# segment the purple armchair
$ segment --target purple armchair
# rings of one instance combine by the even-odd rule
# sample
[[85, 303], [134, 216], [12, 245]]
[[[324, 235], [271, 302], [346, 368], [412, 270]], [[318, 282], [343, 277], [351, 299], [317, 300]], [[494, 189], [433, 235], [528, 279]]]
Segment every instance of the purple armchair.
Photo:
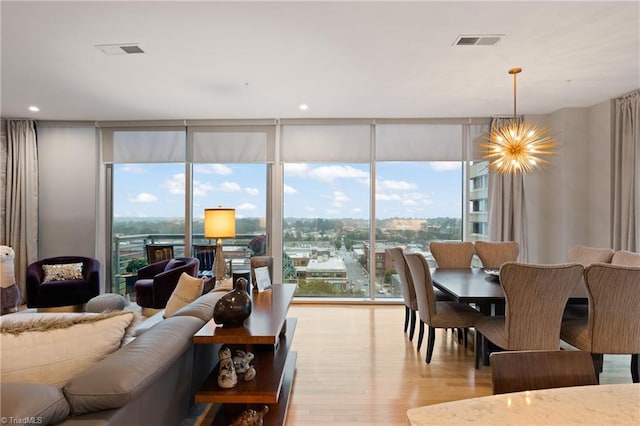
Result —
[[[101, 266], [99, 261], [93, 258], [77, 256], [60, 256], [40, 260], [28, 265], [26, 272], [26, 291], [28, 307], [41, 309], [67, 307], [79, 307], [71, 310], [81, 310], [79, 306], [84, 305], [92, 298], [100, 294], [100, 272]], [[45, 281], [45, 273], [43, 265], [60, 265], [73, 263], [82, 263], [81, 278], [71, 279], [62, 279], [50, 281]]]
[[138, 269], [138, 279], [134, 286], [136, 294], [136, 303], [143, 308], [160, 309], [164, 309], [173, 291], [177, 285], [180, 275], [184, 272], [192, 276], [197, 277], [199, 268], [199, 259], [192, 257], [181, 257], [168, 260], [159, 261]]

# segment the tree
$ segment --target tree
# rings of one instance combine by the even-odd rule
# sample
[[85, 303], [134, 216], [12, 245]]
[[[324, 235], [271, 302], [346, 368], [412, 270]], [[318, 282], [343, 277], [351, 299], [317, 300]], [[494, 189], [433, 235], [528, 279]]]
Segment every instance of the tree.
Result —
[[387, 269], [384, 274], [384, 283], [387, 284], [391, 283], [391, 276], [397, 273], [395, 269], [393, 268], [389, 268], [391, 269]]

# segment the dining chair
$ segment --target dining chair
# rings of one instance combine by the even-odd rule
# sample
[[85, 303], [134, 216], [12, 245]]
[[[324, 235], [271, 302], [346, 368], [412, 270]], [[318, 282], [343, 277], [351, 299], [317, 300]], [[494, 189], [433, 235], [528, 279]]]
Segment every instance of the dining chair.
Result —
[[204, 276], [213, 276], [213, 272], [212, 272], [214, 264], [216, 249], [216, 245], [206, 244], [194, 244], [192, 251], [192, 256], [197, 258], [200, 263], [198, 274]]
[[597, 372], [602, 371], [602, 354], [630, 354], [632, 379], [634, 383], [639, 383], [640, 348], [640, 267], [606, 264], [593, 264], [585, 269], [585, 278], [589, 299], [589, 313], [587, 319], [571, 319], [563, 321], [561, 331], [561, 339], [567, 343], [579, 349], [590, 352]]
[[174, 248], [173, 244], [146, 244], [146, 252], [148, 265], [149, 264], [155, 263], [160, 261], [172, 259], [174, 256]]
[[574, 245], [568, 249], [568, 262], [572, 263], [573, 262], [581, 263], [585, 267], [593, 263], [610, 263], [614, 254], [613, 250], [609, 248], [598, 248], [580, 245]]
[[584, 268], [578, 263], [547, 265], [507, 262], [500, 268], [500, 283], [505, 295], [505, 316], [483, 317], [476, 324], [475, 362], [478, 369], [481, 351], [482, 337], [505, 350], [552, 350], [559, 349], [560, 339], [560, 328], [564, 309], [570, 295], [580, 281]]
[[614, 254], [611, 260], [611, 264], [617, 265], [636, 266], [640, 266], [640, 253], [637, 253], [629, 251], [621, 250], [617, 250]]
[[519, 253], [519, 244], [515, 241], [497, 242], [477, 241], [474, 244], [476, 253], [481, 261], [484, 269], [499, 269], [503, 263], [510, 261], [516, 261]]
[[417, 348], [420, 349], [424, 334], [425, 322], [429, 328], [427, 345], [426, 362], [431, 362], [435, 341], [435, 328], [470, 328], [484, 315], [467, 305], [451, 301], [436, 301], [434, 289], [428, 264], [424, 256], [419, 253], [405, 253], [404, 256], [414, 284], [420, 322], [419, 334]]
[[596, 374], [590, 354], [584, 351], [568, 350], [550, 350], [548, 351], [517, 351], [497, 352], [490, 354], [490, 365], [493, 394], [498, 394], [531, 390], [575, 386], [594, 385], [598, 384]]
[[442, 242], [432, 241], [429, 245], [431, 253], [436, 262], [438, 268], [470, 268], [475, 250], [472, 242]]

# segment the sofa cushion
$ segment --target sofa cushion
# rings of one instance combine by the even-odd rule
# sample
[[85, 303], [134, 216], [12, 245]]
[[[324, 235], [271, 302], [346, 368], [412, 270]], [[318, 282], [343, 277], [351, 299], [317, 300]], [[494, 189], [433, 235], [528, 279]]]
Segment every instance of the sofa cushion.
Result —
[[186, 262], [183, 260], [175, 259], [171, 259], [165, 266], [164, 271], [168, 271], [175, 268], [186, 265]]
[[190, 347], [193, 335], [205, 323], [196, 317], [169, 317], [138, 337], [134, 341], [73, 378], [64, 386], [63, 391], [71, 407], [72, 413], [79, 414], [122, 407], [140, 395], [148, 386], [152, 386], [161, 375]]
[[218, 292], [214, 291], [203, 295], [193, 302], [182, 308], [173, 314], [172, 317], [181, 316], [191, 316], [196, 317], [206, 322], [212, 319], [214, 307], [216, 303], [227, 292]]
[[2, 383], [13, 382], [40, 383], [61, 386], [68, 380], [119, 348], [128, 328], [132, 323], [136, 314], [130, 310], [100, 314], [20, 314], [20, 313], [0, 318], [0, 349], [2, 361], [0, 365], [1, 379]]
[[57, 281], [66, 280], [83, 279], [82, 272], [83, 263], [71, 263], [67, 264], [55, 264], [51, 265], [43, 264], [42, 267], [44, 275], [43, 282]]
[[164, 316], [165, 318], [169, 317], [181, 308], [196, 300], [202, 293], [203, 285], [203, 279], [191, 276], [184, 271], [180, 276], [180, 277], [176, 286], [166, 304]]
[[31, 383], [2, 383], [2, 398], [0, 398], [0, 411], [2, 414], [2, 423], [15, 423], [10, 419], [17, 420], [23, 420], [19, 423], [25, 423], [23, 419], [34, 419], [30, 424], [40, 424], [44, 425], [57, 424], [69, 416], [70, 409], [61, 389], [51, 385]]

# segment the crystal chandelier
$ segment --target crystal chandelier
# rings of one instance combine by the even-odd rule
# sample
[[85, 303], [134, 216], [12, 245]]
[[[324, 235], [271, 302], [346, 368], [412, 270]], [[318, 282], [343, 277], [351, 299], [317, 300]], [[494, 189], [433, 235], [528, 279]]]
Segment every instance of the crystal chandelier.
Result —
[[521, 72], [521, 68], [511, 68], [508, 73], [513, 75], [514, 109], [514, 120], [506, 125], [492, 129], [485, 137], [489, 142], [480, 145], [488, 150], [484, 159], [489, 161], [489, 168], [503, 175], [517, 173], [529, 173], [545, 164], [551, 163], [544, 158], [554, 154], [554, 149], [557, 145], [554, 139], [547, 135], [549, 128], [535, 125], [517, 119], [516, 108], [516, 75]]

